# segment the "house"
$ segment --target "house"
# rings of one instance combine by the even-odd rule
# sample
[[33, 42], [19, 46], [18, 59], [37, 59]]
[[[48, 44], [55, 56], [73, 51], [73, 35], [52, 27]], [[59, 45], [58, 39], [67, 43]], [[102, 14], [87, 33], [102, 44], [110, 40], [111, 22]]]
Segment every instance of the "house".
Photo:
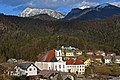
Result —
[[82, 55], [82, 51], [81, 51], [78, 50], [74, 52], [78, 55]]
[[62, 46], [61, 49], [71, 50], [75, 50], [77, 48], [70, 46]]
[[39, 71], [38, 75], [34, 76], [29, 76], [29, 79], [26, 80], [57, 80], [57, 76], [58, 72], [57, 71], [49, 70], [42, 70], [40, 71]]
[[68, 57], [73, 57], [75, 53], [75, 51], [71, 50], [64, 50], [66, 51], [62, 52], [63, 56]]
[[71, 57], [73, 57], [75, 55], [75, 51], [78, 50], [77, 48], [69, 46], [69, 47], [62, 46], [61, 48], [62, 52], [62, 56]]
[[95, 53], [91, 50], [85, 50], [85, 54], [88, 55], [93, 55]]
[[67, 71], [65, 72], [69, 72], [79, 74], [77, 73], [81, 74], [84, 74], [85, 72], [85, 66], [84, 62], [77, 59], [70, 59], [66, 61], [66, 69]]
[[97, 61], [101, 63], [102, 63], [103, 56], [96, 55], [92, 55], [91, 58], [92, 59]]
[[[66, 72], [60, 72], [59, 75], [61, 75], [63, 80], [71, 80], [75, 80], [74, 75], [74, 74]], [[68, 79], [68, 78], [69, 78], [70, 79]]]
[[114, 63], [116, 63], [120, 64], [120, 56], [115, 56], [114, 59]]
[[92, 61], [89, 57], [84, 63], [86, 67], [89, 67], [93, 61], [93, 59]]
[[107, 56], [116, 56], [116, 54], [111, 52], [109, 52], [108, 51]]
[[96, 53], [96, 55], [106, 56], [105, 55], [107, 54], [103, 51], [98, 50]]
[[112, 63], [112, 57], [110, 56], [104, 56], [105, 65], [106, 64]]
[[38, 75], [39, 76], [39, 80], [54, 80], [54, 77], [59, 73], [57, 71], [49, 70], [41, 70]]
[[34, 76], [38, 74], [39, 69], [32, 63], [22, 63], [14, 67], [15, 72], [14, 72], [13, 76]]

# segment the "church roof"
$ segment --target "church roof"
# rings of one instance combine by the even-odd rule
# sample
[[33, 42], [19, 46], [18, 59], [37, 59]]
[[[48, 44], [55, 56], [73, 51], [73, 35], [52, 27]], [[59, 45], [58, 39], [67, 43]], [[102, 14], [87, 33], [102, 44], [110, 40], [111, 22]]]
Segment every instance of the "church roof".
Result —
[[49, 50], [51, 51], [48, 51], [45, 53], [39, 56], [38, 55], [38, 60], [36, 61], [43, 62], [57, 62], [57, 60], [55, 56], [55, 52], [53, 50]]

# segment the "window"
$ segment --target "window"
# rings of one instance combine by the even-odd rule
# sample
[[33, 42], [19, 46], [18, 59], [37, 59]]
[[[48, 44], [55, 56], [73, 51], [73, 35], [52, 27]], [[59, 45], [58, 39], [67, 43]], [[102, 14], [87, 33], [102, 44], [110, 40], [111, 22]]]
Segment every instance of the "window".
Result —
[[30, 71], [32, 71], [31, 67], [29, 70]]
[[35, 68], [34, 69], [35, 71]]
[[69, 74], [71, 71], [71, 69], [68, 69]]
[[57, 69], [57, 65], [55, 65], [55, 69]]
[[59, 68], [61, 68], [61, 65], [59, 65]]

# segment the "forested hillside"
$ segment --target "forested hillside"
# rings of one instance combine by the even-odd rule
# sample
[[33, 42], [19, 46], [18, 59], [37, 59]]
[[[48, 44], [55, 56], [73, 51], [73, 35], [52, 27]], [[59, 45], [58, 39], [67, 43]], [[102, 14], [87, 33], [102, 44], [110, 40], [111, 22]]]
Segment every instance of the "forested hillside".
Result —
[[24, 18], [17, 17], [13, 16], [6, 16], [2, 14], [0, 16], [0, 60], [1, 58], [0, 62], [2, 62], [10, 58], [14, 58], [18, 59], [23, 58], [21, 59], [29, 60], [33, 61], [36, 60], [36, 56], [39, 54], [41, 54], [45, 51], [55, 48], [58, 46], [67, 45], [69, 45], [77, 47], [82, 50], [88, 49], [97, 50], [103, 50], [107, 52], [114, 52], [118, 54], [120, 54], [120, 17], [115, 17], [111, 19], [107, 20], [86, 21], [75, 20], [67, 21], [58, 20], [54, 21], [46, 21], [38, 19]]

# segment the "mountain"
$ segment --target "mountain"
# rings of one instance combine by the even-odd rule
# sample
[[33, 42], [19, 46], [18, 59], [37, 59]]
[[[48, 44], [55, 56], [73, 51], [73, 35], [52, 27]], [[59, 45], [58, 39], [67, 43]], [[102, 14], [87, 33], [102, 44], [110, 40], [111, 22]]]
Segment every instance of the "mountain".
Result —
[[38, 14], [40, 15], [30, 16], [30, 18], [43, 20], [53, 21], [57, 20], [57, 19], [46, 14]]
[[55, 18], [60, 19], [65, 17], [65, 14], [60, 12], [55, 11], [50, 9], [36, 9], [26, 8], [23, 12], [18, 15], [20, 17], [28, 17], [37, 15], [42, 14], [46, 14], [50, 16]]
[[109, 4], [114, 5], [120, 7], [120, 2], [112, 2]]
[[78, 8], [75, 8], [70, 11], [72, 12], [70, 12], [66, 15], [64, 19], [67, 20], [76, 19], [78, 15], [79, 17], [80, 13], [82, 13], [83, 10]]
[[117, 54], [120, 54], [120, 17], [116, 17], [104, 20], [94, 20], [90, 21], [84, 20], [66, 20], [68, 21], [62, 20], [57, 20], [53, 21], [36, 19], [31, 18], [27, 17], [23, 18], [23, 17], [12, 16], [8, 16], [1, 14], [0, 17], [0, 62], [6, 60], [10, 58], [22, 59], [26, 60], [30, 60], [35, 61], [38, 54], [42, 54], [45, 51], [53, 49], [57, 47], [58, 46], [62, 46], [64, 45], [69, 46], [69, 45], [80, 48], [82, 50], [102, 50], [106, 52], [113, 52]]
[[99, 5], [93, 8], [88, 8], [81, 10], [83, 9], [78, 9], [78, 8], [76, 9], [72, 9], [71, 12], [68, 13], [64, 19], [67, 20], [77, 19], [84, 20], [92, 20], [101, 19], [105, 19], [115, 16], [119, 16], [120, 14], [120, 8], [116, 6], [106, 3], [105, 4]]
[[77, 6], [81, 9], [89, 8], [92, 7], [88, 4], [91, 4], [85, 1], [87, 0], [83, 0], [83, 2]]
[[83, 6], [78, 7], [81, 9], [91, 8], [90, 7], [92, 6], [87, 5], [83, 5]]

